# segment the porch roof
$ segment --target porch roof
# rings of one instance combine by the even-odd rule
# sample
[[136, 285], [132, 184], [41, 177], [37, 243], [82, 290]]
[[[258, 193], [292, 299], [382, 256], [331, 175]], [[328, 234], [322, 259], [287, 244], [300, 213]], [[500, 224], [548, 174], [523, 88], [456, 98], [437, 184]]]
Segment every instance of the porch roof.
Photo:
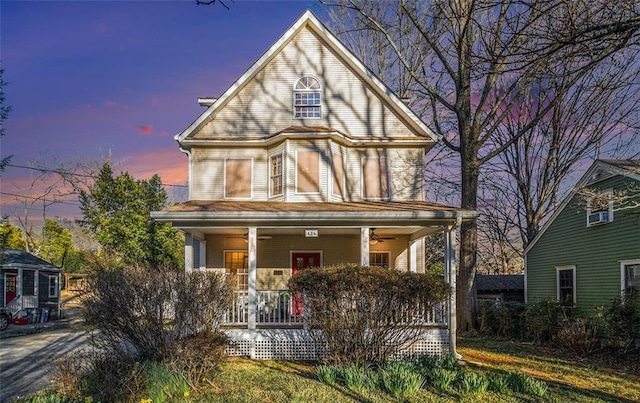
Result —
[[459, 220], [474, 219], [477, 215], [476, 211], [457, 208], [449, 206], [418, 201], [407, 202], [391, 201], [359, 202], [282, 202], [260, 201], [215, 201], [194, 200], [174, 205], [150, 214], [153, 218], [161, 222], [171, 222], [178, 227], [246, 225], [281, 226], [307, 225], [328, 226], [379, 226], [383, 225], [398, 226], [409, 226], [446, 225]]
[[15, 268], [19, 267], [31, 269], [47, 270], [53, 272], [60, 272], [61, 269], [42, 259], [23, 250], [6, 249], [1, 252], [2, 257], [0, 258], [1, 264], [3, 268]]

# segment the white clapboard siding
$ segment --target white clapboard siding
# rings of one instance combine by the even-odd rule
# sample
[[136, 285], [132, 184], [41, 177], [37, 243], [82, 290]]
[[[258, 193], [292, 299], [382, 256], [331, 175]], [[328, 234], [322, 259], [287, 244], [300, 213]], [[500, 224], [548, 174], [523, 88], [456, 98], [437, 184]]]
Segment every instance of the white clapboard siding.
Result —
[[[393, 137], [413, 135], [412, 133], [370, 88], [350, 69], [309, 29], [305, 28], [296, 36], [245, 85], [242, 89], [229, 99], [225, 106], [217, 110], [215, 117], [200, 130], [193, 138], [202, 139], [213, 137], [237, 136], [255, 136], [272, 134], [290, 126], [324, 126], [333, 128], [353, 136]], [[293, 119], [293, 88], [296, 81], [304, 75], [312, 75], [320, 81], [322, 86], [322, 119]]]

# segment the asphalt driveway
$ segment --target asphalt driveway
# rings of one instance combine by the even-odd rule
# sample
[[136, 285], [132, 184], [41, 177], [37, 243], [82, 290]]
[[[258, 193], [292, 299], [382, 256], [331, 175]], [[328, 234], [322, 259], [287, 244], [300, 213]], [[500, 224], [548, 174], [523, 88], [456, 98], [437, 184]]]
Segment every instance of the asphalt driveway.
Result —
[[59, 357], [87, 346], [89, 334], [72, 326], [73, 319], [51, 322], [38, 332], [34, 332], [33, 326], [12, 326], [0, 335], [0, 402], [4, 403], [39, 391], [51, 386], [51, 381], [55, 371], [55, 360]]

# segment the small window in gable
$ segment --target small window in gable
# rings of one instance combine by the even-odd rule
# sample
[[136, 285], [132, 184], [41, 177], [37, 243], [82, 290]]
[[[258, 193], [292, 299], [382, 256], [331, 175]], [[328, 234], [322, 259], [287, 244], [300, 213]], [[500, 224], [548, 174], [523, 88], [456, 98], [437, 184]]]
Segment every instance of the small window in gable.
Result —
[[389, 198], [389, 177], [388, 172], [387, 159], [383, 157], [368, 157], [363, 159], [363, 199], [377, 199], [385, 200]]
[[575, 266], [568, 266], [566, 267], [557, 267], [557, 299], [560, 304], [566, 306], [575, 306], [576, 302], [576, 270]]
[[613, 190], [608, 190], [599, 193], [589, 198], [587, 202], [587, 226], [594, 226], [608, 223], [613, 221]]
[[241, 198], [248, 199], [252, 197], [252, 159], [225, 159], [225, 198]]
[[283, 194], [283, 155], [281, 154], [270, 156], [269, 170], [270, 172], [270, 196], [279, 196]]
[[320, 83], [316, 78], [309, 76], [304, 76], [297, 81], [294, 88], [294, 118], [298, 119], [309, 118], [321, 118], [321, 88]]

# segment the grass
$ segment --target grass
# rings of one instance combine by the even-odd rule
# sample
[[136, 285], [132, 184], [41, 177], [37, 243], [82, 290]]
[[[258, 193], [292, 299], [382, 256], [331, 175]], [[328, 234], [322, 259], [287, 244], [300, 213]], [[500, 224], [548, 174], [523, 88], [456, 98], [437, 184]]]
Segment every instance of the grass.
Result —
[[[459, 351], [465, 359], [461, 366], [454, 362], [440, 362], [439, 368], [457, 374], [458, 378], [447, 388], [437, 389], [431, 382], [427, 382], [425, 388], [415, 391], [408, 387], [409, 393], [396, 393], [397, 399], [391, 391], [384, 392], [384, 387], [349, 387], [343, 379], [337, 379], [340, 368], [318, 368], [312, 363], [281, 361], [254, 361], [242, 358], [228, 358], [220, 367], [218, 371], [209, 377], [207, 386], [177, 401], [238, 402], [385, 402], [534, 402], [541, 401], [564, 402], [581, 402], [640, 401], [640, 373], [627, 367], [619, 367], [563, 357], [558, 351], [541, 348], [535, 345], [483, 339], [467, 339], [459, 341]], [[37, 402], [58, 402], [50, 396], [41, 395], [40, 400], [31, 400]], [[426, 372], [434, 370], [432, 363], [425, 361], [421, 367]], [[526, 392], [517, 392], [513, 382], [521, 382]], [[323, 376], [334, 381], [327, 383], [320, 380]]]
[[[557, 351], [541, 349], [534, 345], [482, 339], [461, 340], [459, 350], [465, 360], [463, 364], [464, 373], [475, 373], [483, 379], [482, 392], [478, 393], [477, 388], [470, 385], [466, 388], [452, 386], [443, 390], [432, 387], [426, 390], [422, 389], [404, 396], [402, 400], [410, 402], [503, 402], [564, 401], [581, 402], [640, 401], [640, 374], [594, 365], [588, 362], [558, 357]], [[396, 402], [396, 398], [380, 389], [354, 389], [338, 382], [330, 384], [319, 381], [313, 364], [281, 361], [253, 361], [246, 359], [230, 359], [222, 365], [221, 370], [212, 380], [212, 386], [205, 394], [201, 394], [196, 398], [214, 402], [278, 402], [282, 401], [355, 402]], [[506, 386], [507, 380], [515, 375], [527, 384], [534, 380], [543, 390], [542, 397], [536, 397], [536, 389], [530, 385], [528, 393], [515, 392]], [[493, 382], [501, 385], [494, 388], [487, 386]]]
[[556, 350], [546, 349], [535, 345], [504, 341], [473, 338], [462, 340], [458, 350], [469, 365], [490, 373], [502, 372], [506, 373], [510, 372], [519, 373], [547, 383], [548, 389], [544, 395], [545, 400], [556, 401], [589, 402], [614, 401], [640, 401], [640, 373], [634, 369], [600, 364], [593, 360], [581, 360], [562, 355]]

